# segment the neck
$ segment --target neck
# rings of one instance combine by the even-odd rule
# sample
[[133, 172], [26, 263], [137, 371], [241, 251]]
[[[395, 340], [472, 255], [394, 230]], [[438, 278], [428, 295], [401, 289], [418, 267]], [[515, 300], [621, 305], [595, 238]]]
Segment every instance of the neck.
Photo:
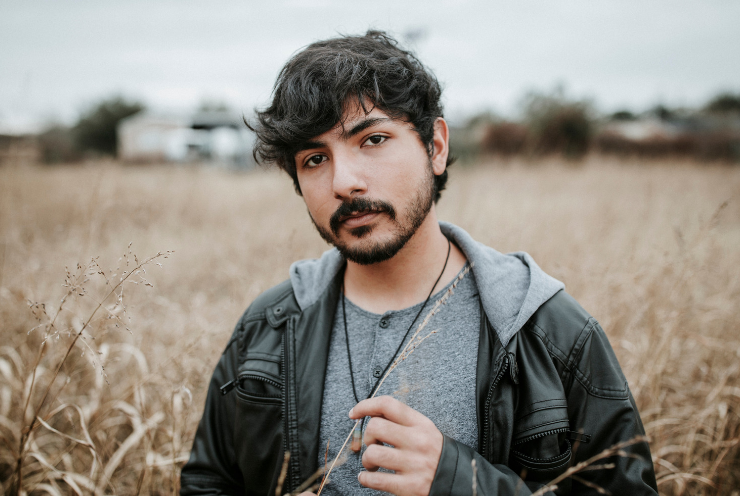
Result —
[[[344, 277], [345, 295], [354, 303], [364, 309], [374, 313], [383, 313], [387, 311], [407, 308], [425, 300], [443, 268], [448, 253], [448, 241], [439, 228], [435, 209], [433, 206], [425, 220], [405, 246], [392, 258], [383, 262], [369, 265], [361, 265], [348, 261]], [[452, 244], [448, 263], [434, 291], [438, 291], [453, 279], [461, 269], [465, 262], [465, 257], [456, 246]]]

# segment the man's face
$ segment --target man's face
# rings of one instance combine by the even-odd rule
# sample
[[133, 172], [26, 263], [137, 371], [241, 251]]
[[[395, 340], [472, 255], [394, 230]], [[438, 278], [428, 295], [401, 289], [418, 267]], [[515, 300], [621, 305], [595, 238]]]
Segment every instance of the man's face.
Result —
[[298, 181], [310, 215], [322, 238], [337, 247], [345, 258], [360, 264], [371, 264], [390, 259], [406, 244], [426, 218], [433, 205], [434, 187], [433, 166], [425, 148], [410, 123], [392, 119], [377, 107], [367, 114], [358, 106], [353, 106], [346, 114], [344, 123], [310, 141], [295, 157]]

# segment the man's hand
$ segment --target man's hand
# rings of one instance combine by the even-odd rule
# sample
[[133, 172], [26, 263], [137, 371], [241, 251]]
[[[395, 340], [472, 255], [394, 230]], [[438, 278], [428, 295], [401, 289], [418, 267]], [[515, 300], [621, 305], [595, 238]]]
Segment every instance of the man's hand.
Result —
[[[401, 496], [428, 496], [434, 478], [443, 446], [443, 436], [430, 419], [390, 396], [383, 396], [361, 401], [350, 412], [350, 418], [357, 419], [367, 416], [374, 417], [368, 422], [363, 439], [367, 447], [362, 459], [363, 466], [369, 471], [359, 473], [359, 481], [363, 486]], [[394, 474], [376, 472], [379, 467], [395, 471]], [[381, 444], [391, 444], [394, 448]]]

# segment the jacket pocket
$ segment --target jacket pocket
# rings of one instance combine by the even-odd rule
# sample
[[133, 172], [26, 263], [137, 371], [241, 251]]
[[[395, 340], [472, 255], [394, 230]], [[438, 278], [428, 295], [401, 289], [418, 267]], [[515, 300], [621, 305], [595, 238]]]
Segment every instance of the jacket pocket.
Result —
[[[555, 430], [548, 432], [544, 432], [542, 436], [513, 446], [510, 453], [509, 466], [525, 480], [545, 484], [551, 481], [568, 469], [571, 464], [572, 454], [571, 445], [565, 436], [565, 432]], [[570, 478], [557, 484], [559, 488], [556, 494], [568, 494], [570, 483]]]
[[274, 357], [266, 356], [258, 358], [253, 358], [247, 355], [247, 359], [240, 365], [235, 383], [237, 395], [241, 400], [249, 402], [280, 403], [282, 402], [283, 381], [280, 375], [280, 368], [279, 357]]
[[565, 432], [569, 427], [569, 423], [566, 400], [563, 398], [536, 401], [530, 404], [525, 408], [520, 408], [517, 412], [518, 415], [514, 423], [514, 427], [513, 444], [520, 444], [552, 433]]
[[236, 388], [236, 393], [240, 400], [249, 402], [264, 403], [273, 403], [282, 404], [282, 383], [260, 375], [247, 372], [239, 375], [237, 379]]
[[235, 386], [237, 397], [233, 428], [234, 432], [234, 447], [245, 484], [247, 494], [265, 494], [269, 492], [271, 483], [274, 478], [265, 474], [276, 475], [279, 470], [283, 455], [282, 409], [283, 403], [283, 382], [279, 375], [279, 362], [268, 360], [248, 358], [239, 368]]
[[[569, 427], [567, 415], [567, 405], [565, 399], [552, 399], [538, 401], [520, 409], [520, 414], [514, 423], [514, 434], [509, 455], [509, 466], [525, 480], [546, 484], [564, 472], [570, 466], [572, 457], [571, 445], [566, 437]], [[560, 488], [556, 494], [560, 494], [570, 482], [564, 481], [558, 484]]]

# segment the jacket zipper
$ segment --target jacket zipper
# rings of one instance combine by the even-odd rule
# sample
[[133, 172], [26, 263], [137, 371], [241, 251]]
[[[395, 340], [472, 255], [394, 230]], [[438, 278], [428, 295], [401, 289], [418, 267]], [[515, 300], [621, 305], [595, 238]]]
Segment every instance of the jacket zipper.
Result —
[[[288, 336], [287, 325], [283, 334], [283, 338], [281, 348], [281, 358], [283, 374], [283, 381], [285, 386], [283, 390], [284, 399], [283, 400], [282, 412], [284, 425], [283, 430], [283, 455], [289, 451], [289, 445], [288, 438], [289, 434], [288, 411], [287, 405], [289, 394], [289, 387], [288, 382], [289, 378], [288, 367], [288, 363], [286, 349]], [[288, 463], [286, 478], [282, 490], [283, 494], [290, 492], [292, 489], [290, 469], [291, 462]]]
[[483, 451], [486, 458], [490, 461], [491, 456], [489, 452], [489, 435], [490, 423], [489, 419], [490, 415], [490, 405], [494, 390], [509, 367], [509, 354], [507, 353], [503, 358], [503, 363], [490, 387], [486, 400], [486, 404], [483, 432], [484, 430], [483, 442], [485, 442]]
[[244, 379], [248, 379], [249, 378], [259, 380], [279, 388], [283, 390], [283, 385], [276, 381], [258, 375], [250, 374], [241, 374], [235, 379], [229, 381], [220, 387], [221, 394], [224, 396], [228, 394], [235, 389], [238, 384]]
[[566, 433], [568, 430], [568, 428], [557, 428], [559, 429], [554, 429], [535, 434], [522, 439], [517, 441], [511, 444], [514, 446], [528, 442], [537, 439], [550, 435], [555, 434]]
[[[284, 376], [284, 389], [285, 399], [283, 402], [284, 407], [285, 433], [284, 437], [286, 450], [291, 452], [288, 474], [285, 482], [289, 481], [289, 487], [291, 490], [297, 487], [301, 484], [301, 479], [299, 454], [299, 448], [297, 440], [291, 438], [289, 417], [296, 407], [292, 403], [295, 393], [295, 384], [292, 379], [293, 377], [291, 367], [292, 361], [295, 351], [292, 346], [294, 335], [294, 326], [297, 319], [288, 319], [285, 324], [283, 344]], [[297, 417], [295, 421], [297, 425]], [[293, 451], [291, 447], [295, 448]]]
[[236, 386], [237, 382], [237, 379], [233, 379], [224, 384], [219, 388], [222, 396], [224, 396], [231, 392]]

